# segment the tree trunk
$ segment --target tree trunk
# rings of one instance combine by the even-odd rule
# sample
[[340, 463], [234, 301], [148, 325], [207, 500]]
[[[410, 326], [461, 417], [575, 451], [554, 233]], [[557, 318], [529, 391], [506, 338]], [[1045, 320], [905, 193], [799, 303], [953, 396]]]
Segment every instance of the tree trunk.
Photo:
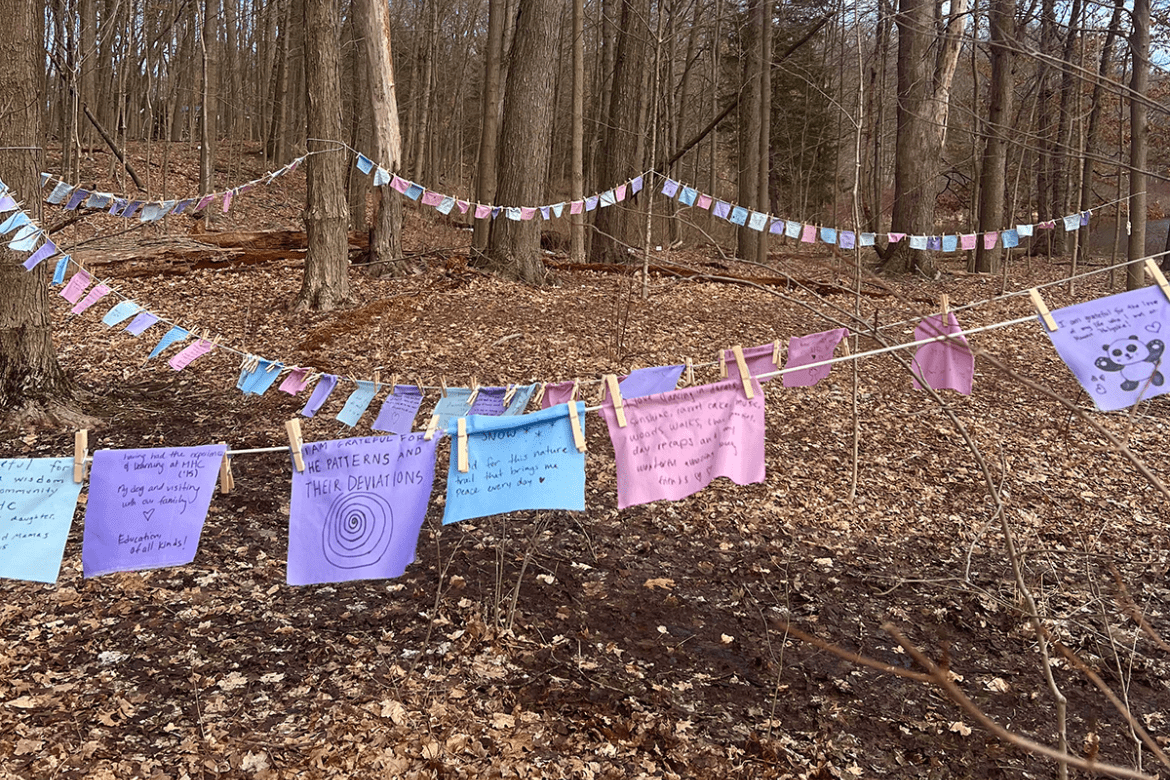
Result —
[[[476, 198], [478, 203], [487, 204], [495, 203], [500, 105], [500, 74], [505, 16], [504, 0], [490, 0], [481, 114], [482, 114], [478, 166], [476, 181]], [[473, 254], [487, 250], [491, 230], [491, 218], [475, 220], [472, 246]]]
[[[217, 95], [218, 81], [219, 38], [218, 34], [219, 16], [219, 0], [204, 0], [204, 14], [201, 34], [202, 56], [202, 86], [200, 134], [200, 194], [207, 194], [214, 191], [214, 173], [218, 107]], [[207, 209], [208, 215], [212, 213], [214, 209]]]
[[[647, 67], [646, 50], [651, 35], [649, 28], [650, 4], [647, 0], [621, 0], [621, 15], [611, 95], [609, 99], [610, 112], [605, 129], [604, 153], [599, 156], [599, 186], [608, 187], [618, 183], [620, 178], [640, 169], [641, 162], [638, 158], [643, 77]], [[591, 257], [594, 262], [624, 263], [629, 258], [627, 247], [640, 244], [636, 213], [625, 207], [613, 206], [596, 211], [596, 231], [591, 243]]]
[[[394, 79], [388, 6], [383, 0], [358, 0], [356, 11], [357, 28], [365, 43], [368, 85], [374, 126], [372, 151], [378, 163], [395, 172], [401, 167], [402, 143]], [[370, 257], [377, 275], [404, 275], [410, 267], [403, 261], [400, 236], [402, 216], [401, 199], [390, 194], [386, 187], [378, 187], [375, 192], [373, 238], [370, 248]]]
[[[762, 0], [760, 40], [761, 54], [759, 116], [760, 128], [758, 138], [758, 193], [756, 199], [756, 209], [763, 212], [771, 212], [770, 196], [771, 146], [771, 96], [772, 90], [771, 67], [773, 44], [773, 0]], [[757, 247], [756, 258], [760, 262], [768, 262], [769, 230], [760, 231], [750, 231], [756, 234]]]
[[[550, 138], [553, 114], [553, 75], [558, 25], [560, 21], [559, 8], [545, 0], [521, 0], [506, 87], [500, 149], [498, 197], [501, 203], [513, 206], [540, 204], [544, 202], [550, 153]], [[502, 213], [493, 222], [489, 247], [484, 259], [487, 268], [504, 277], [538, 285], [546, 284], [548, 277], [543, 262], [540, 240], [540, 223], [537, 219], [513, 220]]]
[[[1134, 0], [1133, 25], [1130, 42], [1132, 62], [1130, 109], [1130, 206], [1132, 227], [1128, 244], [1128, 260], [1133, 261], [1146, 255], [1146, 224], [1147, 220], [1146, 171], [1148, 144], [1148, 110], [1145, 101], [1147, 97], [1150, 43], [1150, 0]], [[1145, 284], [1145, 271], [1143, 265], [1131, 262], [1127, 267], [1126, 285], [1128, 290], [1138, 289]]]
[[[983, 232], [998, 230], [1003, 223], [1007, 156], [1014, 89], [1010, 43], [1014, 38], [1015, 0], [993, 0], [990, 10], [990, 40], [992, 67], [987, 127], [987, 139], [983, 157], [980, 186], [979, 230]], [[994, 249], [986, 249], [983, 241], [977, 241], [974, 270], [985, 273], [994, 272], [999, 268], [1001, 248], [998, 243]]]
[[[738, 203], [749, 209], [756, 209], [759, 189], [761, 114], [761, 72], [764, 68], [762, 25], [763, 5], [761, 0], [749, 0], [747, 7], [747, 20], [744, 26], [743, 43], [742, 95], [738, 109]], [[736, 255], [750, 262], [757, 262], [759, 245], [756, 234], [745, 223], [736, 230]]]
[[[340, 307], [349, 301], [347, 210], [344, 184], [345, 158], [338, 154], [315, 154], [307, 160], [307, 197], [305, 220], [308, 243], [302, 286], [294, 305], [295, 310], [327, 311]], [[307, 134], [309, 138], [332, 139], [341, 137], [340, 37], [338, 5], [331, 0], [303, 0], [303, 27], [305, 39], [305, 58]]]
[[[58, 363], [53, 342], [47, 294], [51, 260], [28, 272], [21, 265], [26, 255], [12, 252], [0, 242], [0, 327], [0, 417], [5, 428], [57, 424], [77, 418], [68, 405], [72, 399], [71, 385]], [[43, 5], [32, 0], [0, 0], [0, 61], [5, 62], [6, 74], [0, 81], [0, 115], [0, 134], [5, 146], [22, 148], [0, 149], [0, 178], [25, 205], [25, 209], [36, 222], [41, 220], [39, 173], [45, 161], [39, 146], [43, 143]]]
[[[897, 74], [898, 80], [897, 132], [895, 162], [895, 191], [890, 230], [915, 235], [932, 235], [934, 231], [934, 209], [948, 118], [950, 90], [958, 58], [968, 4], [967, 0], [956, 0], [951, 4], [950, 18], [938, 41], [931, 32], [937, 28], [932, 0], [900, 0], [896, 21], [899, 33]], [[931, 256], [924, 251], [909, 249], [907, 238], [891, 246], [884, 260], [884, 269], [897, 274], [914, 271], [933, 277], [935, 271]]]
[[[1069, 28], [1066, 33], [1062, 62], [1061, 90], [1056, 144], [1053, 162], [1054, 182], [1053, 200], [1056, 210], [1051, 218], [1069, 213], [1071, 206], [1071, 193], [1073, 189], [1070, 185], [1072, 155], [1068, 152], [1072, 146], [1073, 102], [1081, 86], [1081, 76], [1074, 73], [1076, 48], [1079, 37], [1079, 27], [1083, 4], [1080, 0], [1073, 0], [1070, 11]], [[1069, 249], [1067, 235], [1064, 231], [1056, 231], [1053, 235], [1055, 254], [1064, 255]]]
[[[570, 196], [572, 200], [581, 200], [584, 196], [584, 104], [585, 78], [584, 55], [584, 0], [573, 0], [572, 63], [573, 68], [571, 149], [572, 162]], [[571, 228], [570, 259], [574, 262], [580, 263], [586, 260], [584, 214], [570, 215]]]

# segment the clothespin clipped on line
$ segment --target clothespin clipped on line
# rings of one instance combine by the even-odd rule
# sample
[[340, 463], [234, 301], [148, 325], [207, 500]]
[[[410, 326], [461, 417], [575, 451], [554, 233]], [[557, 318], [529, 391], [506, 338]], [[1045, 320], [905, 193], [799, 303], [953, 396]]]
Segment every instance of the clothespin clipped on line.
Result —
[[300, 422], [297, 418], [286, 421], [285, 426], [291, 449], [294, 465], [297, 472], [305, 472], [305, 467], [302, 452], [303, 440]]
[[744, 357], [742, 346], [734, 345], [732, 350], [744, 389], [746, 397], [749, 399], [754, 399], [754, 389], [752, 386], [752, 378]]
[[460, 473], [467, 473], [469, 469], [468, 447], [466, 425], [466, 418], [462, 417], [457, 419], [457, 467]]
[[448, 389], [446, 381], [445, 376], [440, 375], [439, 382], [440, 380], [440, 388], [442, 397], [445, 398], [448, 396]]
[[580, 389], [580, 382], [579, 378], [575, 378], [570, 393], [569, 402], [577, 402], [578, 396]]
[[472, 407], [477, 399], [480, 388], [477, 378], [472, 377], [472, 390], [467, 401], [467, 406]]
[[505, 407], [509, 406], [518, 389], [519, 384], [508, 384], [506, 387], [506, 391], [503, 399], [503, 403]]
[[719, 352], [719, 367], [720, 371], [719, 378], [723, 379], [727, 378], [728, 374], [726, 359], [726, 351], [722, 349]]
[[381, 386], [380, 379], [380, 368], [375, 368], [373, 374], [373, 381], [375, 388], [375, 392], [379, 391]]
[[945, 317], [949, 312], [949, 295], [945, 293], [941, 293], [939, 298], [941, 314]]
[[440, 414], [433, 414], [424, 433], [424, 440], [429, 441], [433, 439], [436, 433], [440, 419]]
[[778, 368], [781, 366], [782, 352], [781, 340], [775, 340], [773, 345], [772, 362]]
[[604, 378], [603, 389], [607, 387], [613, 403], [616, 419], [620, 428], [626, 427], [627, 425], [623, 402], [616, 375], [614, 374], [607, 374]]
[[1152, 258], [1147, 258], [1145, 262], [1146, 269], [1153, 278], [1166, 297], [1170, 300], [1170, 284], [1165, 276], [1157, 264]]
[[568, 406], [574, 444], [579, 452], [585, 452], [586, 448], [582, 422], [578, 412], [576, 400], [570, 400]]
[[398, 382], [398, 375], [394, 374], [391, 378], [390, 389], [390, 394], [393, 395], [397, 386]]
[[75, 445], [73, 475], [73, 479], [75, 483], [83, 483], [86, 471], [86, 458], [88, 454], [88, 429], [80, 429], [75, 434]]
[[537, 391], [535, 399], [535, 405], [539, 407], [544, 397], [546, 388], [547, 386], [547, 382], [541, 382]]
[[1051, 332], [1055, 332], [1058, 328], [1057, 324], [1052, 315], [1048, 307], [1037, 288], [1030, 288], [1029, 295], [1034, 305], [1042, 319], [1047, 329]]
[[[234, 479], [231, 468], [231, 461], [230, 456], [226, 452], [221, 462], [219, 472], [219, 488], [221, 494], [227, 494], [231, 492], [234, 487]], [[225, 447], [227, 442], [221, 442]]]
[[686, 356], [685, 361], [685, 379], [684, 379], [686, 386], [695, 386], [694, 364], [692, 358]]

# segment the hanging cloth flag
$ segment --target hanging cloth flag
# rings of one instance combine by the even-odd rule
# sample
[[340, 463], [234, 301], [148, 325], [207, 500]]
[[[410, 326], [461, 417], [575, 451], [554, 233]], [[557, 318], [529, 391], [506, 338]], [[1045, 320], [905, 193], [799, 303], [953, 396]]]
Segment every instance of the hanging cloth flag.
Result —
[[502, 207], [496, 206], [491, 208], [491, 217], [493, 220], [497, 218], [502, 211]]
[[409, 199], [416, 201], [421, 197], [424, 192], [424, 188], [417, 184], [411, 183], [404, 194]]
[[445, 215], [449, 215], [455, 206], [455, 198], [451, 196], [444, 196], [440, 203], [436, 206], [436, 210]]
[[4, 190], [0, 195], [0, 213], [5, 213], [17, 209], [18, 205], [16, 201], [10, 193]]
[[1080, 223], [1079, 223], [1081, 227], [1087, 227], [1090, 223], [1091, 211], [1085, 211], [1080, 213]]
[[1167, 374], [1163, 331], [1170, 333], [1170, 303], [1157, 284], [1052, 311], [1058, 330], [1045, 331], [1059, 354], [1100, 411], [1115, 411], [1170, 392]]
[[920, 250], [926, 250], [928, 241], [926, 236], [921, 236], [911, 235], [909, 239], [909, 245], [911, 249]]
[[765, 478], [764, 444], [765, 440], [764, 395], [759, 383], [752, 379], [753, 399], [746, 398], [741, 378], [736, 377], [719, 382], [636, 399], [623, 400], [625, 427], [619, 426], [612, 398], [603, 403], [601, 413], [606, 422], [615, 453], [619, 509], [660, 500], [677, 500], [696, 493], [722, 475], [741, 485], [763, 482]]
[[134, 302], [129, 300], [125, 300], [118, 303], [107, 312], [102, 319], [102, 323], [108, 327], [112, 327], [128, 319], [140, 310], [140, 306]]
[[[467, 417], [465, 439], [452, 439], [443, 524], [447, 525], [468, 519], [525, 510], [555, 509], [585, 511], [585, 454], [576, 448], [568, 404], [562, 404], [545, 410], [517, 417]], [[459, 449], [466, 446], [467, 471], [459, 470]], [[583, 419], [585, 404], [577, 400], [576, 405], [578, 420]]]
[[368, 175], [374, 169], [374, 162], [363, 155], [359, 153], [357, 157], [356, 166], [361, 173]]
[[222, 213], [228, 213], [233, 201], [235, 194], [235, 190], [229, 190], [224, 193], [222, 205]]
[[1025, 225], [1016, 225], [1016, 231], [1019, 237], [1030, 237], [1034, 235], [1034, 224], [1027, 224]]
[[30, 252], [35, 247], [37, 242], [44, 233], [34, 225], [30, 224], [21, 229], [9, 243], [8, 248], [15, 251], [26, 252]]
[[492, 211], [490, 205], [477, 204], [475, 209], [474, 218], [477, 219], [485, 219], [491, 216]]
[[693, 188], [688, 186], [684, 186], [681, 192], [678, 199], [681, 204], [687, 206], [692, 206], [698, 197], [698, 192]]
[[257, 359], [254, 366], [250, 366], [242, 371], [237, 386], [245, 395], [263, 395], [275, 382], [285, 366], [278, 361], [267, 359]]
[[378, 166], [374, 172], [373, 185], [379, 187], [384, 186], [391, 183], [391, 174], [386, 170]]
[[306, 367], [297, 367], [293, 369], [280, 386], [279, 390], [291, 395], [296, 395], [307, 387], [310, 377], [311, 369]]
[[578, 215], [583, 213], [584, 207], [584, 201], [579, 200], [575, 200], [570, 202], [570, 215]]
[[58, 260], [53, 276], [52, 283], [54, 285], [62, 284], [71, 258], [70, 255], [62, 255]]
[[111, 292], [111, 288], [107, 285], [103, 284], [97, 284], [86, 294], [85, 298], [73, 306], [71, 313], [75, 315], [81, 314]]
[[395, 385], [392, 392], [387, 395], [371, 428], [376, 431], [404, 435], [410, 432], [415, 418], [423, 400], [423, 394], [420, 388], [410, 385]]
[[976, 234], [963, 234], [961, 237], [961, 246], [962, 250], [967, 251], [976, 249]]
[[[781, 367], [773, 359], [776, 355], [776, 344], [769, 343], [742, 349], [742, 351], [749, 373], [760, 383], [768, 381], [771, 377], [762, 377], [761, 375], [777, 371]], [[729, 349], [724, 349], [720, 357], [721, 362], [724, 367], [736, 367], [736, 362], [733, 351]]]
[[55, 243], [50, 240], [46, 240], [44, 244], [33, 254], [28, 257], [23, 265], [26, 270], [31, 270], [44, 260], [54, 256], [58, 253], [58, 249]]
[[715, 217], [722, 219], [727, 219], [731, 212], [731, 205], [728, 203], [720, 200], [715, 203], [712, 214], [713, 213]]
[[622, 184], [614, 189], [615, 199], [618, 202], [624, 201], [626, 197], [628, 184]]
[[128, 205], [128, 201], [114, 197], [109, 209], [108, 214], [112, 216], [119, 216], [121, 211]]
[[134, 201], [127, 206], [120, 216], [128, 219], [133, 217], [135, 213], [143, 203], [142, 201]]
[[1002, 237], [1004, 248], [1012, 248], [1019, 245], [1019, 239], [1018, 234], [1014, 229], [1010, 229], [1003, 232]]
[[994, 249], [998, 241], [998, 232], [989, 232], [984, 234], [984, 246], [985, 250], [989, 250]]
[[940, 251], [942, 247], [942, 242], [941, 237], [932, 236], [927, 238], [927, 249], [930, 251]]
[[856, 236], [854, 232], [850, 231], [841, 231], [839, 234], [839, 246], [843, 249], [853, 249], [856, 244]]
[[60, 293], [61, 297], [71, 303], [76, 304], [81, 298], [83, 293], [90, 283], [93, 277], [88, 271], [82, 269], [73, 275], [68, 284], [64, 287]]
[[608, 190], [600, 194], [600, 207], [606, 207], [615, 205], [617, 201], [614, 190]]
[[90, 193], [87, 191], [79, 188], [71, 194], [65, 206], [65, 210], [72, 211], [77, 209], [85, 199], [89, 197]]
[[411, 186], [410, 182], [394, 174], [391, 178], [390, 184], [391, 188], [400, 193], [405, 195]]
[[84, 204], [85, 208], [98, 210], [107, 208], [111, 202], [112, 195], [105, 193], [92, 192]]
[[682, 364], [635, 369], [628, 375], [619, 379], [620, 392], [624, 398], [638, 398], [670, 391], [676, 389], [678, 381], [686, 367]]
[[860, 234], [859, 241], [860, 246], [865, 247], [870, 247], [875, 245], [876, 241], [876, 234], [864, 232]]
[[226, 453], [226, 445], [163, 449], [97, 450], [94, 454], [85, 514], [82, 555], [84, 577], [88, 578], [118, 571], [136, 571], [188, 564], [194, 560], [221, 463]]
[[168, 365], [175, 371], [180, 371], [184, 369], [192, 362], [196, 359], [210, 352], [213, 348], [214, 344], [211, 340], [205, 339], [199, 339], [194, 343], [189, 345], [175, 355], [168, 361]]
[[0, 530], [0, 577], [17, 580], [53, 583], [57, 580], [65, 546], [82, 483], [73, 479], [73, 460], [69, 458], [0, 459]]
[[785, 226], [784, 220], [774, 219], [769, 226], [769, 233], [777, 235], [783, 235]]
[[424, 205], [434, 207], [438, 206], [442, 201], [444, 196], [437, 192], [426, 190], [421, 197], [421, 203]]
[[[911, 367], [914, 374], [913, 387], [918, 390], [925, 384], [936, 390], [948, 388], [965, 395], [971, 395], [974, 369], [974, 357], [964, 336], [958, 335], [952, 339], [922, 345], [917, 350], [912, 361]], [[959, 334], [962, 330], [953, 312], [948, 312], [944, 315], [929, 315], [915, 329], [914, 340], [919, 341], [943, 335]]]
[[551, 207], [554, 217], [560, 218], [563, 214], [565, 204], [566, 203], [563, 202], [552, 205]]
[[71, 185], [63, 181], [59, 181], [46, 199], [46, 202], [53, 205], [58, 205], [64, 202], [69, 196], [74, 189]]
[[796, 221], [786, 220], [785, 223], [785, 233], [786, 237], [796, 239], [800, 237], [802, 229], [802, 224]]
[[136, 337], [139, 336], [146, 330], [158, 322], [159, 318], [155, 315], [147, 311], [143, 311], [137, 315], [125, 329], [125, 331]]
[[451, 419], [471, 415], [500, 416], [509, 416], [522, 414], [538, 385], [533, 384], [517, 388], [505, 406], [503, 400], [509, 389], [502, 387], [480, 387], [473, 404], [468, 404], [472, 394], [471, 388], [448, 388], [446, 396], [441, 396], [431, 415], [439, 415], [438, 427], [447, 430]]
[[432, 492], [438, 436], [428, 441], [420, 433], [407, 436], [363, 437], [343, 440], [306, 443], [302, 448], [305, 471], [293, 470], [290, 510], [287, 579], [289, 586], [400, 577], [415, 558], [417, 543]]
[[590, 212], [597, 208], [599, 200], [599, 196], [593, 195], [594, 196], [587, 197], [585, 201], [585, 211]]
[[673, 198], [679, 190], [680, 183], [669, 178], [665, 180], [661, 192], [661, 193], [669, 198]]
[[[456, 204], [461, 214], [467, 214], [470, 208], [471, 204], [467, 201], [457, 199]], [[559, 211], [558, 214], [559, 217]]]
[[335, 418], [349, 427], [354, 427], [368, 408], [379, 388], [379, 384], [366, 380], [357, 380], [357, 390], [351, 393], [343, 407]]
[[643, 186], [643, 176], [639, 175], [633, 179], [630, 183], [630, 189], [632, 194], [636, 194], [642, 190]]
[[1080, 214], [1071, 214], [1063, 217], [1063, 226], [1066, 231], [1071, 232], [1078, 230], [1080, 226]]
[[526, 221], [531, 220], [535, 217], [536, 211], [536, 207], [520, 207], [520, 216], [521, 220]]
[[831, 245], [836, 244], [837, 238], [837, 233], [835, 229], [826, 227], [822, 227], [820, 230], [820, 238], [822, 242]]
[[508, 219], [514, 221], [520, 221], [521, 217], [521, 209], [518, 207], [505, 207], [505, 214]]
[[190, 334], [187, 330], [179, 326], [174, 326], [163, 336], [148, 356], [148, 360], [156, 357], [173, 344], [185, 340]]
[[705, 210], [709, 210], [713, 202], [713, 198], [710, 196], [705, 194], [701, 194], [697, 197], [696, 204], [699, 209]]
[[552, 207], [546, 206], [538, 208], [541, 214], [542, 219], [547, 221], [551, 219], [550, 208]]
[[338, 376], [329, 374], [323, 374], [318, 381], [310, 397], [300, 412], [302, 416], [311, 418], [316, 414], [326, 401], [338, 383]]
[[815, 243], [816, 237], [816, 226], [809, 224], [803, 227], [801, 238], [801, 242], [806, 243]]
[[572, 392], [574, 387], [577, 383], [572, 381], [567, 381], [558, 383], [549, 383], [545, 385], [544, 391], [540, 403], [541, 409], [547, 409], [560, 404], [568, 403], [571, 399]]
[[906, 235], [905, 233], [901, 233], [890, 232], [888, 235], [888, 243], [897, 243], [901, 241]]
[[[848, 335], [848, 329], [841, 328], [823, 332], [790, 338], [789, 342], [786, 369], [787, 370], [832, 359], [836, 346]], [[785, 388], [813, 386], [830, 374], [832, 365], [822, 365], [798, 371], [792, 371], [782, 375], [782, 383]]]
[[741, 206], [734, 206], [731, 213], [729, 221], [736, 225], [740, 226], [745, 225], [748, 217], [748, 210]]
[[768, 215], [762, 212], [752, 211], [748, 220], [748, 227], [753, 230], [758, 231], [763, 231], [767, 225]]
[[947, 252], [955, 252], [958, 248], [958, 235], [944, 235], [942, 238], [942, 251]]

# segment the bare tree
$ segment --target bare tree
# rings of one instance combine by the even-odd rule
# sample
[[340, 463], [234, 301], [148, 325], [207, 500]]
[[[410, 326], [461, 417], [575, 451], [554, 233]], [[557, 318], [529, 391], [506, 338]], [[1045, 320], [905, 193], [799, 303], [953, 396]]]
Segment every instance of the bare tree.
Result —
[[[1010, 43], [1014, 37], [1015, 0], [992, 0], [990, 11], [990, 43], [992, 67], [987, 121], [985, 125], [987, 138], [982, 162], [978, 223], [980, 231], [995, 231], [1003, 223], [1007, 157], [1014, 92], [1013, 59]], [[990, 250], [980, 241], [976, 247], [973, 270], [980, 272], [993, 272], [998, 269], [1002, 248], [998, 245]]]
[[[1132, 14], [1133, 24], [1130, 41], [1132, 64], [1130, 106], [1130, 129], [1131, 137], [1130, 160], [1130, 210], [1132, 226], [1128, 244], [1128, 259], [1132, 261], [1145, 255], [1147, 210], [1146, 181], [1146, 170], [1148, 151], [1148, 111], [1146, 103], [1149, 78], [1150, 31], [1150, 0], [1135, 0]], [[1131, 263], [1127, 266], [1126, 289], [1133, 290], [1145, 285], [1144, 270], [1141, 264]]]

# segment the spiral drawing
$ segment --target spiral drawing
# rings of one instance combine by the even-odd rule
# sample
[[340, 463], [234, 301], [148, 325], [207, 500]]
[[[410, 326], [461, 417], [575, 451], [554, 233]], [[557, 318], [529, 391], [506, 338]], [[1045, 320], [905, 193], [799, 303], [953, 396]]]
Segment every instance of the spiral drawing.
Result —
[[341, 496], [330, 506], [324, 521], [322, 535], [323, 552], [327, 561], [335, 567], [345, 569], [357, 569], [378, 563], [387, 551], [393, 538], [393, 513], [390, 504], [380, 495], [369, 492], [351, 492]]

